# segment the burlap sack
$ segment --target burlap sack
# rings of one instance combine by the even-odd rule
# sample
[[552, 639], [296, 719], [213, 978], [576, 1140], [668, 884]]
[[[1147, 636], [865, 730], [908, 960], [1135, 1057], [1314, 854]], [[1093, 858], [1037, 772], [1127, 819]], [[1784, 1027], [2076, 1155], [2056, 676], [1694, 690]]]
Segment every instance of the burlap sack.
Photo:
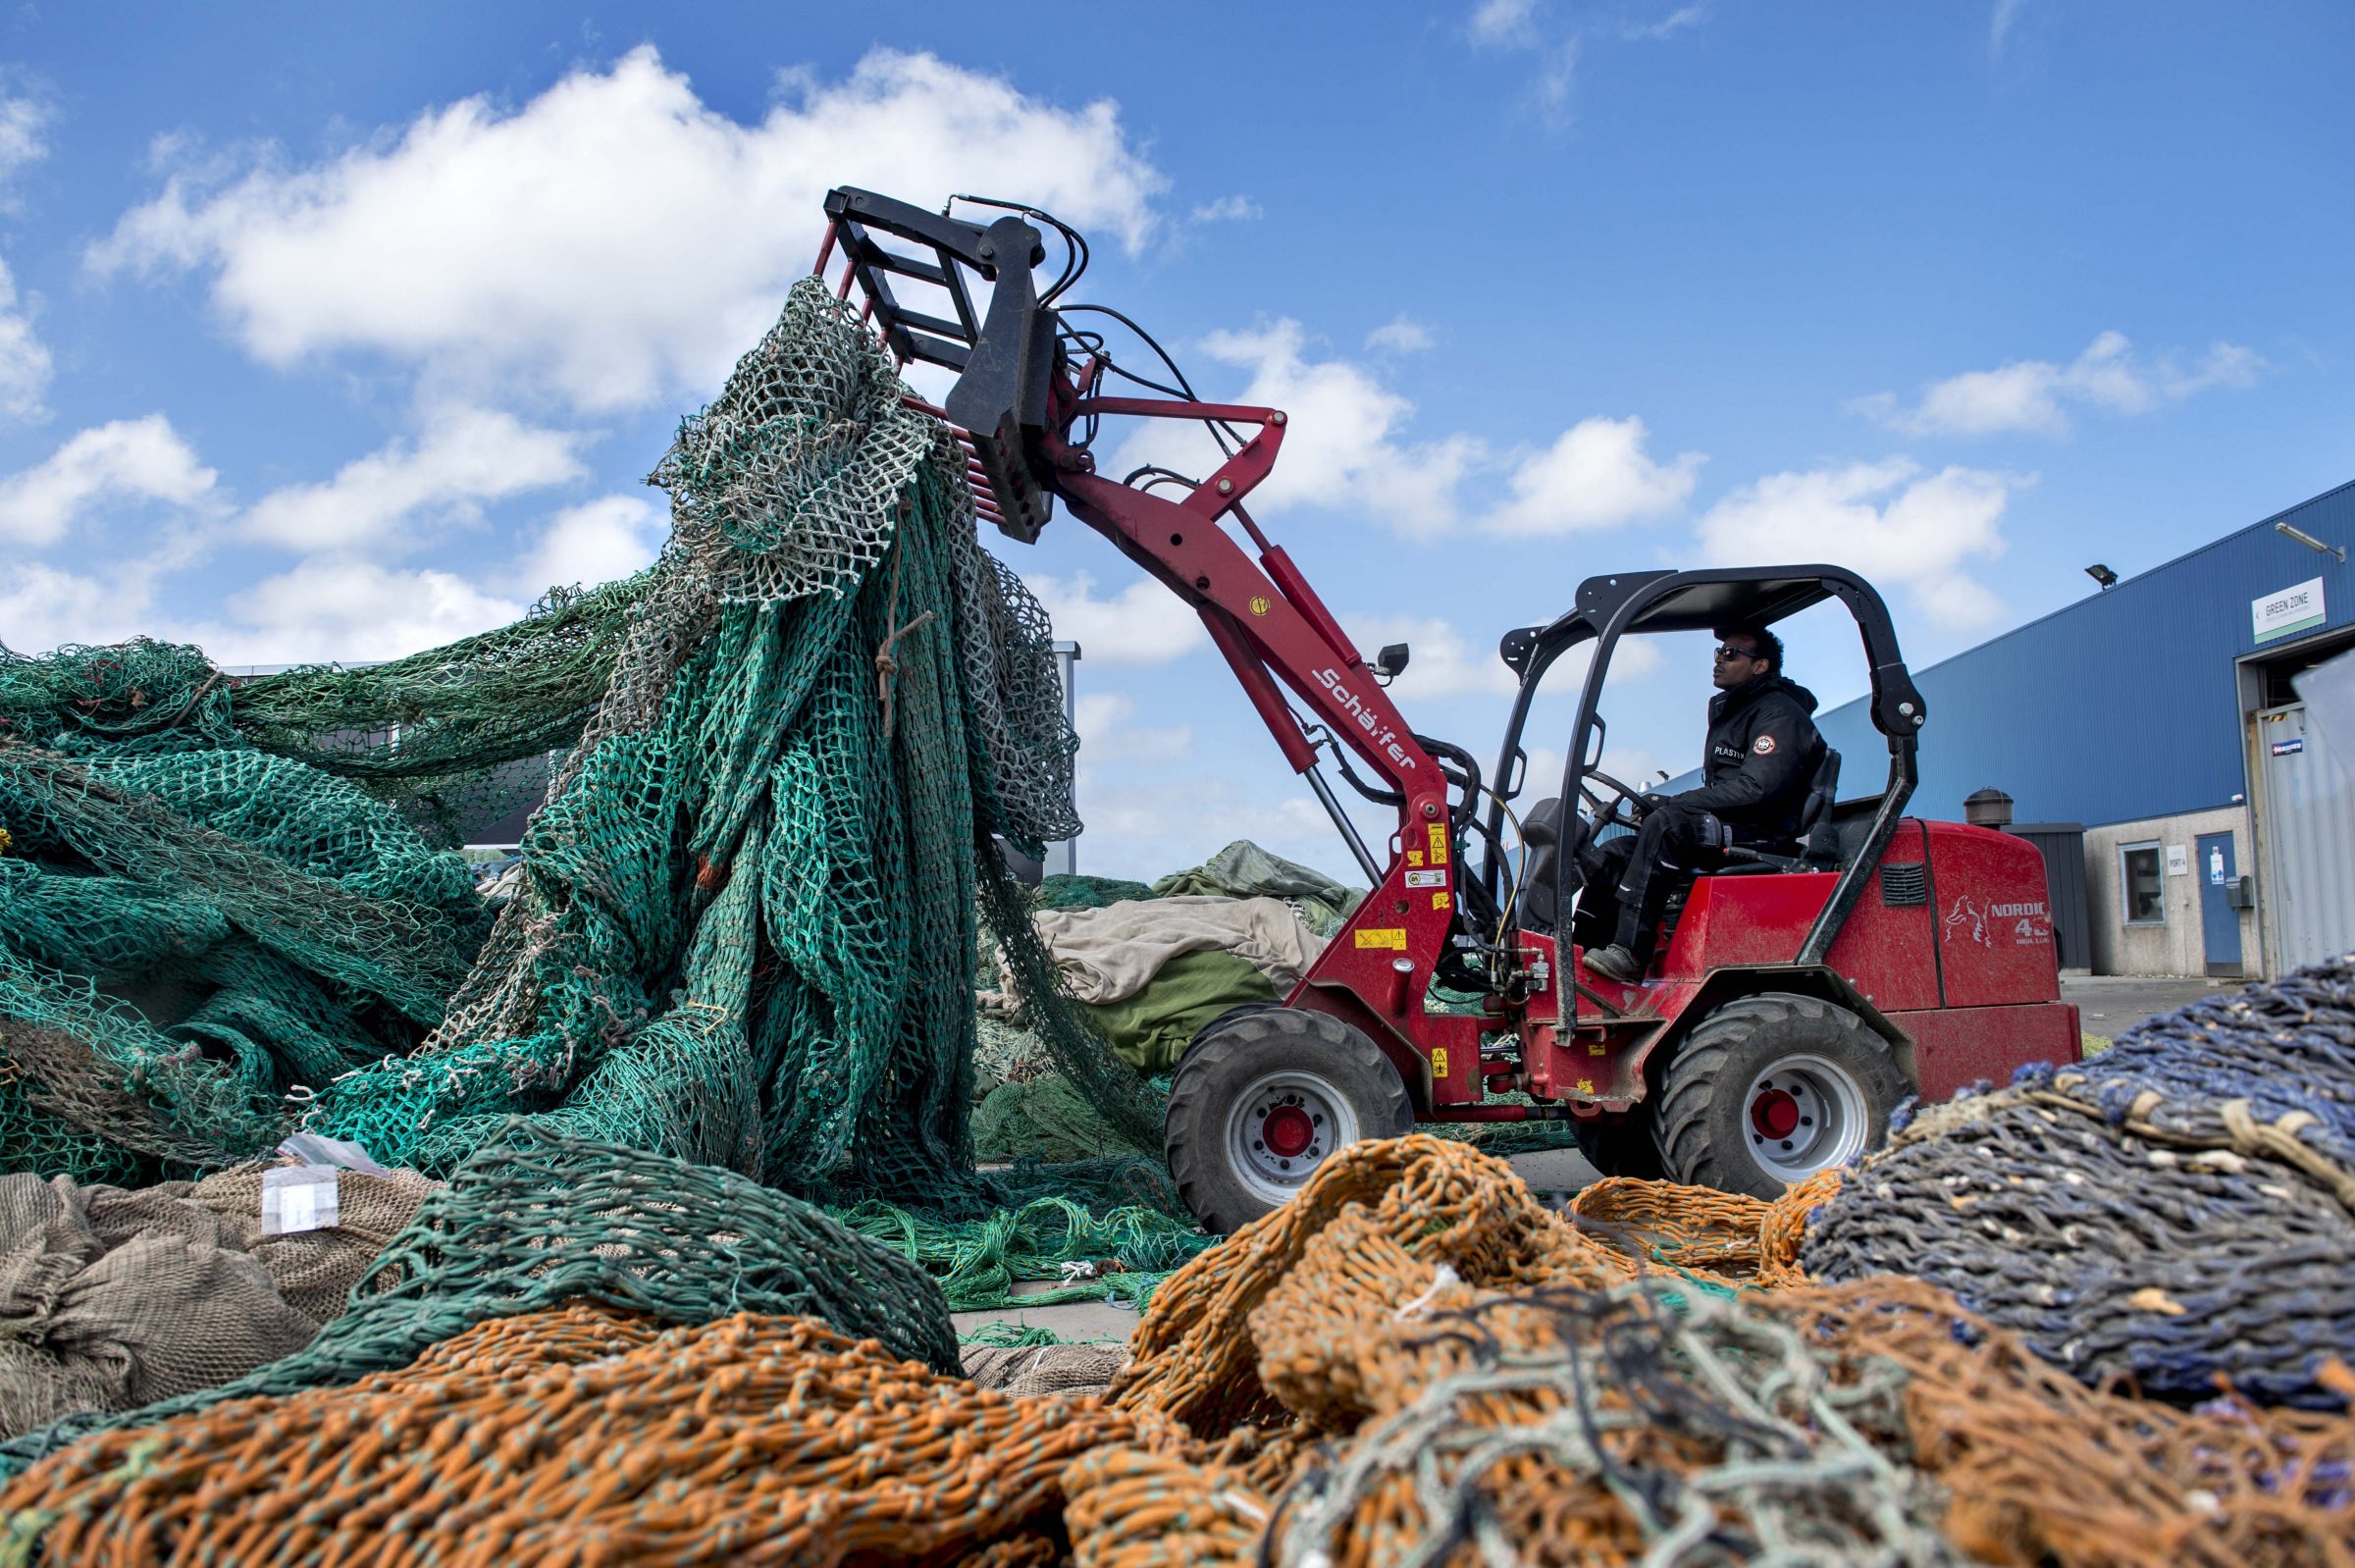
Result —
[[260, 1262], [246, 1253], [236, 1226], [183, 1198], [184, 1184], [131, 1192], [22, 1174], [0, 1176], [0, 1333], [17, 1352], [0, 1365], [0, 1434], [12, 1436], [56, 1418], [60, 1402], [96, 1399], [78, 1408], [127, 1409], [225, 1381], [309, 1343], [318, 1322], [287, 1304]]
[[262, 1165], [133, 1191], [22, 1175], [0, 1176], [0, 1438], [83, 1411], [121, 1411], [229, 1381], [307, 1345], [322, 1322], [341, 1314], [360, 1276], [437, 1184], [407, 1171], [381, 1176], [338, 1173], [339, 1225], [332, 1228], [272, 1237], [261, 1233]]
[[382, 1177], [345, 1170], [338, 1173], [339, 1223], [334, 1228], [272, 1236], [262, 1234], [260, 1216], [264, 1166], [255, 1165], [218, 1174], [195, 1183], [189, 1194], [194, 1203], [235, 1224], [246, 1250], [263, 1263], [287, 1303], [323, 1323], [342, 1314], [352, 1289], [387, 1243], [410, 1223], [426, 1196], [442, 1185], [411, 1171], [394, 1171]]

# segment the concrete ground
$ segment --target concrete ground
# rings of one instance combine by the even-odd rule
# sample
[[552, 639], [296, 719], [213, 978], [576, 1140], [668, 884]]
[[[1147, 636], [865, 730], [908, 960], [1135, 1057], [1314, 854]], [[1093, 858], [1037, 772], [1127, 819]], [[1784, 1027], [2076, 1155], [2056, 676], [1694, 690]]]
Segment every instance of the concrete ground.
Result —
[[[2064, 978], [2063, 999], [2079, 1006], [2083, 1031], [2108, 1040], [2150, 1016], [2171, 1011], [2218, 991], [2236, 988], [2240, 981], [2127, 977]], [[1069, 1342], [1125, 1341], [1135, 1326], [1138, 1314], [1123, 1306], [1086, 1302], [1061, 1305], [956, 1314], [955, 1323], [961, 1335], [994, 1321], [1048, 1328]], [[1596, 1178], [1598, 1174], [1574, 1150], [1555, 1150], [1513, 1157], [1510, 1163], [1537, 1193], [1559, 1203]], [[1050, 1289], [1043, 1284], [1017, 1287], [1018, 1295]]]
[[2239, 989], [2246, 981], [2192, 978], [2153, 978], [2129, 976], [2063, 977], [2063, 999], [2080, 1008], [2080, 1024], [2084, 1033], [2110, 1040], [2135, 1024], [2155, 1015], [2170, 1012], [2218, 992]]

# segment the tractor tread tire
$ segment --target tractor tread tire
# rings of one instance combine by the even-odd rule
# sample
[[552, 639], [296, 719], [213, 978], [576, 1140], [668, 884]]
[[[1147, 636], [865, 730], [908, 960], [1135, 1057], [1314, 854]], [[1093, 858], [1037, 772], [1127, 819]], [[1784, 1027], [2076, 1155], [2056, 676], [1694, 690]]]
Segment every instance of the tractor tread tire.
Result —
[[[1663, 1172], [1670, 1180], [1770, 1199], [1780, 1196], [1786, 1186], [1753, 1162], [1738, 1138], [1744, 1108], [1736, 1104], [1730, 1124], [1723, 1115], [1721, 1096], [1740, 1096], [1763, 1065], [1744, 1066], [1758, 1054], [1750, 1047], [1761, 1034], [1800, 1036], [1794, 1043], [1817, 1054], [1842, 1056], [1866, 1097], [1868, 1150], [1885, 1141], [1890, 1113], [1910, 1090], [1886, 1041], [1853, 1011], [1813, 996], [1766, 991], [1735, 1000], [1715, 1009], [1682, 1040], [1666, 1068], [1651, 1124]], [[1724, 1148], [1730, 1132], [1733, 1149]]]
[[1164, 1145], [1171, 1175], [1187, 1209], [1213, 1233], [1229, 1234], [1272, 1208], [1228, 1170], [1225, 1127], [1230, 1100], [1262, 1073], [1285, 1068], [1314, 1070], [1349, 1099], [1359, 1119], [1362, 1139], [1401, 1136], [1414, 1130], [1414, 1111], [1405, 1086], [1390, 1060], [1361, 1030], [1329, 1015], [1288, 1008], [1255, 1006], [1221, 1016], [1203, 1028], [1180, 1059], [1167, 1106]]

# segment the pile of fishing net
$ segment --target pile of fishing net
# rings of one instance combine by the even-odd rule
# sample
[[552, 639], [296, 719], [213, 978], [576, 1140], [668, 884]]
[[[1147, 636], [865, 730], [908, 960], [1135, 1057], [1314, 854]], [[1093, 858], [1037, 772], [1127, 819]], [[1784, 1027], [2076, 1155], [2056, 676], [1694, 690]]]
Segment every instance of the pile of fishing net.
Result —
[[[486, 1321], [588, 1302], [675, 1324], [703, 1325], [738, 1311], [812, 1318], [938, 1370], [955, 1372], [961, 1359], [946, 1301], [922, 1266], [830, 1219], [811, 1205], [726, 1171], [621, 1146], [572, 1138], [520, 1117], [499, 1126], [370, 1262], [348, 1293], [348, 1307], [300, 1348], [235, 1378], [211, 1382], [132, 1413], [74, 1417], [0, 1446], [0, 1471], [14, 1470], [85, 1435], [332, 1387], [400, 1369]], [[226, 1335], [244, 1322], [230, 1302], [207, 1322]]]
[[2123, 1376], [2150, 1394], [2196, 1401], [2224, 1385], [2264, 1402], [2341, 1410], [2347, 1399], [2343, 1361], [2355, 1358], [2355, 957], [2201, 1001], [2129, 1029], [2111, 1049], [2067, 1068], [2033, 1068], [2004, 1090], [1967, 1096], [1919, 1112], [1851, 1177], [1807, 1231], [1805, 1266], [1829, 1281], [1902, 1273], [1934, 1282], [2088, 1384]]
[[[191, 651], [144, 644], [0, 661], [0, 820], [16, 846], [0, 863], [0, 1139], [25, 1168], [86, 1178], [153, 1180], [258, 1155], [298, 1123], [427, 1174], [446, 1174], [519, 1113], [560, 1131], [729, 1168], [801, 1193], [977, 1217], [1009, 1196], [971, 1169], [972, 965], [978, 921], [993, 925], [1058, 1074], [1127, 1146], [1152, 1146], [1152, 1101], [1070, 1004], [992, 848], [993, 836], [1029, 851], [1072, 834], [1072, 751], [1044, 612], [978, 542], [961, 447], [917, 409], [857, 315], [810, 281], [660, 464], [675, 528], [655, 567], [629, 583], [551, 601], [520, 626], [392, 665], [229, 681]], [[562, 750], [494, 924], [457, 861], [426, 838], [457, 798]], [[1135, 1159], [1062, 1182], [1134, 1178]]]
[[603, 690], [643, 580], [547, 599], [517, 625], [372, 669], [312, 668], [233, 681], [190, 648], [148, 642], [0, 655], [0, 1142], [14, 1167], [89, 1181], [139, 1182], [259, 1155], [285, 1133], [285, 1095], [422, 1042], [475, 956], [491, 921], [450, 843], [459, 825], [509, 810], [543, 780], [548, 749], [571, 744]]
[[[1896, 1279], [1808, 1285], [1791, 1261], [1821, 1181], [1775, 1204], [1640, 1181], [1609, 1184], [1588, 1215], [1548, 1213], [1499, 1161], [1425, 1136], [1353, 1147], [1327, 1164], [1299, 1198], [1183, 1268], [1146, 1313], [1121, 1371], [1114, 1347], [1009, 1347], [968, 1354], [958, 1377], [936, 1291], [891, 1256], [729, 1175], [643, 1165], [629, 1180], [559, 1195], [543, 1186], [565, 1153], [526, 1126], [528, 1179], [460, 1213], [468, 1176], [428, 1204], [439, 1249], [390, 1248], [391, 1289], [361, 1292], [347, 1325], [389, 1300], [393, 1314], [330, 1356], [12, 1460], [0, 1526], [12, 1562], [364, 1561], [380, 1564], [727, 1563], [1276, 1564], [1988, 1563], [2327, 1565], [2348, 1560], [2355, 1421], [2221, 1399], [2197, 1413], [2083, 1386], [1931, 1285]], [[426, 1317], [414, 1281], [461, 1292], [460, 1251], [483, 1236], [490, 1299]], [[619, 1214], [610, 1231], [528, 1241], [524, 1216]], [[694, 1291], [661, 1294], [654, 1258], [687, 1253]], [[734, 1233], [699, 1242], [714, 1217], [744, 1215]]]

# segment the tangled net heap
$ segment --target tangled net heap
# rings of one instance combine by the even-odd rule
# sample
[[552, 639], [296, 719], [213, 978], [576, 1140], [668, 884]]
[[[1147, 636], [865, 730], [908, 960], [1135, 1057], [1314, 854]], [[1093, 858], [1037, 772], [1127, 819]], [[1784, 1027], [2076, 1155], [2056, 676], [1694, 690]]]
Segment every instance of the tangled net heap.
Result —
[[[1123, 1408], [1178, 1419], [1194, 1441], [1137, 1443], [1093, 1452], [1064, 1474], [1074, 1562], [1089, 1568], [1175, 1568], [1178, 1564], [1376, 1565], [1962, 1562], [2110, 1568], [2156, 1562], [2341, 1568], [2355, 1558], [2355, 1419], [2224, 1403], [2198, 1413], [2084, 1386], [1932, 1285], [1885, 1276], [1829, 1287], [1805, 1284], [1789, 1265], [1807, 1213], [1834, 1185], [1826, 1179], [1745, 1213], [1664, 1182], [1613, 1182], [1596, 1205], [1617, 1219], [1549, 1221], [1502, 1166], [1457, 1146], [1416, 1138], [1348, 1150], [1295, 1201], [1187, 1267], [1156, 1298], [1133, 1341], [1139, 1358], [1113, 1387]], [[1647, 1234], [1689, 1260], [1673, 1273], [1646, 1269]], [[1729, 1262], [1721, 1277], [1691, 1266], [1714, 1251]]]
[[2259, 1401], [2341, 1410], [2348, 1394], [2328, 1373], [2355, 1344], [2355, 957], [2202, 1002], [2144, 1023], [2079, 1066], [2032, 1070], [2007, 1090], [1959, 1099], [1919, 1114], [1849, 1180], [1806, 1234], [1805, 1267], [1830, 1281], [1900, 1272], [1933, 1281], [2090, 1384], [2122, 1375], [2150, 1393], [2187, 1400], [2210, 1396], [2222, 1381]]
[[1137, 1423], [1091, 1400], [1007, 1399], [806, 1320], [745, 1314], [667, 1332], [644, 1317], [579, 1303], [478, 1325], [397, 1370], [283, 1401], [238, 1400], [154, 1428], [111, 1434], [35, 1467], [0, 1496], [19, 1549], [36, 1541], [49, 1561], [340, 1561], [514, 1568], [594, 1561], [673, 1565], [956, 1560], [966, 1550], [1053, 1526], [1064, 1466], [1095, 1445], [1135, 1437]]
[[504, 1124], [376, 1257], [350, 1292], [350, 1307], [304, 1348], [238, 1378], [124, 1415], [71, 1419], [0, 1447], [0, 1473], [12, 1471], [86, 1434], [205, 1411], [223, 1403], [284, 1398], [395, 1370], [485, 1321], [588, 1301], [676, 1324], [703, 1324], [736, 1311], [811, 1317], [944, 1372], [958, 1368], [960, 1353], [943, 1295], [921, 1267], [835, 1223], [811, 1206], [727, 1172], [619, 1146], [574, 1140], [526, 1119]]
[[[703, 1289], [665, 1304], [615, 1289], [564, 1290], [600, 1247], [556, 1247], [549, 1286], [528, 1288], [527, 1217], [549, 1213], [527, 1182], [503, 1199], [490, 1319], [442, 1318], [426, 1335], [385, 1334], [324, 1376], [161, 1408], [33, 1462], [0, 1491], [0, 1562], [366, 1561], [380, 1564], [791, 1561], [1103, 1568], [1535, 1564], [1949, 1564], [2345, 1568], [2355, 1531], [2355, 1419], [2224, 1402], [2195, 1413], [2082, 1385], [1930, 1284], [1883, 1277], [1826, 1287], [1792, 1282], [1791, 1247], [1828, 1181], [1770, 1205], [1653, 1183], [1612, 1183], [1591, 1217], [1548, 1214], [1502, 1164], [1459, 1144], [1419, 1137], [1354, 1147], [1319, 1173], [1298, 1200], [1187, 1265], [1151, 1306], [1110, 1394], [1019, 1390], [1097, 1386], [1109, 1350], [1047, 1376], [1038, 1348], [981, 1353], [987, 1389], [883, 1342], [904, 1304], [829, 1328], [859, 1297], [734, 1296], [695, 1260], [736, 1256], [740, 1286], [787, 1265], [818, 1283], [843, 1237], [800, 1210], [793, 1232], [692, 1252]], [[698, 1219], [741, 1213], [740, 1178], [642, 1163], [626, 1194], [586, 1188], [561, 1203], [589, 1215], [623, 1205], [666, 1236], [620, 1266], [651, 1286], [653, 1258], [691, 1251]], [[449, 1244], [480, 1231], [460, 1177], [432, 1228]]]
[[[654, 479], [671, 492], [675, 532], [656, 565], [632, 583], [553, 601], [520, 627], [391, 666], [226, 681], [191, 651], [140, 645], [0, 663], [0, 819], [31, 861], [1, 861], [0, 1048], [0, 1139], [33, 1168], [120, 1179], [216, 1164], [270, 1146], [298, 1107], [303, 1124], [359, 1142], [382, 1161], [445, 1174], [516, 1113], [564, 1131], [734, 1169], [796, 1191], [978, 1213], [999, 1195], [972, 1175], [968, 1124], [976, 911], [1000, 931], [1062, 1074], [1131, 1143], [1150, 1140], [1151, 1102], [1069, 1006], [989, 844], [993, 833], [1028, 850], [1072, 833], [1072, 752], [1043, 611], [978, 543], [961, 453], [943, 426], [916, 410], [868, 332], [817, 283], [805, 282], [709, 408], [688, 422]], [[570, 748], [524, 838], [518, 885], [491, 928], [454, 857], [435, 854], [417, 831], [471, 779], [556, 745]]]
[[331, 1228], [288, 1233], [266, 1232], [261, 1219], [266, 1167], [249, 1165], [192, 1182], [129, 1191], [15, 1173], [0, 1177], [0, 1440], [73, 1415], [125, 1411], [220, 1384], [307, 1345], [323, 1323], [343, 1312], [352, 1286], [394, 1234], [409, 1224], [432, 1185], [412, 1173], [337, 1173], [339, 1222]]
[[[429, 1169], [451, 1163], [504, 1115], [522, 1110], [575, 1131], [735, 1169], [802, 1192], [850, 1189], [909, 1202], [981, 1205], [968, 1136], [975, 900], [1020, 903], [978, 851], [993, 831], [1027, 849], [1070, 832], [1070, 734], [1061, 717], [1043, 615], [977, 542], [959, 450], [941, 425], [904, 405], [901, 383], [846, 307], [807, 280], [711, 407], [687, 425], [655, 478], [671, 490], [675, 524], [595, 718], [524, 839], [522, 880], [444, 1023], [420, 1052], [340, 1079], [323, 1094], [313, 1124]], [[1075, 1026], [1065, 1038], [1073, 1075], [1117, 1102], [1126, 1071]], [[1014, 960], [1047, 976], [1027, 926], [998, 919]]]
[[0, 866], [0, 1143], [16, 1166], [89, 1181], [139, 1182], [262, 1152], [284, 1131], [283, 1095], [421, 1042], [474, 957], [490, 922], [459, 859], [441, 850], [456, 823], [504, 810], [544, 780], [543, 755], [572, 741], [602, 692], [642, 579], [584, 594], [553, 594], [517, 625], [370, 669], [313, 667], [237, 681], [190, 648], [145, 641], [26, 657], [0, 649], [0, 821], [11, 841]]

